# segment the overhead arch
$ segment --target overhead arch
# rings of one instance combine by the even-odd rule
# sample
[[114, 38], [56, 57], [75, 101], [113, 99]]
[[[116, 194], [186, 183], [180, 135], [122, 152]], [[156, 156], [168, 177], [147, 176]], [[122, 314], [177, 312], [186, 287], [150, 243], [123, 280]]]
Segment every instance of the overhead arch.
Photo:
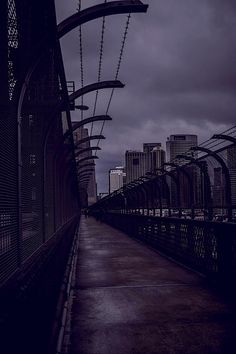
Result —
[[79, 165], [88, 160], [91, 160], [98, 159], [98, 156], [92, 155], [93, 156], [88, 156], [79, 160], [78, 160], [76, 164]]
[[103, 81], [87, 85], [77, 90], [73, 93], [69, 95], [69, 101], [72, 102], [78, 98], [88, 93], [99, 90], [108, 88], [122, 88], [126, 85], [122, 84], [119, 80], [114, 80], [110, 81]]
[[192, 180], [190, 175], [183, 167], [178, 165], [178, 164], [171, 162], [170, 162], [163, 163], [163, 166], [167, 166], [174, 167], [178, 173], [179, 170], [186, 178], [188, 182], [189, 186], [190, 196], [190, 200], [192, 204], [191, 206], [192, 210], [192, 214], [193, 212], [194, 194], [194, 189]]
[[[110, 121], [113, 119], [108, 115], [98, 115], [100, 116], [95, 116], [87, 118], [77, 122], [72, 122], [72, 131], [74, 131], [79, 128], [87, 124], [97, 121]], [[70, 135], [70, 131], [66, 131], [64, 135], [64, 139], [65, 139]]]
[[204, 192], [205, 190], [204, 197], [204, 206], [209, 212], [209, 218], [211, 221], [212, 217], [212, 211], [210, 207], [211, 205], [211, 185], [209, 175], [206, 167], [204, 163], [203, 165], [203, 162], [198, 160], [191, 156], [183, 154], [179, 154], [174, 158], [179, 159], [190, 161], [190, 163], [195, 164], [200, 170], [204, 177], [204, 186], [205, 184]]
[[81, 170], [86, 167], [96, 166], [94, 162], [90, 163], [84, 164], [80, 166], [77, 166], [77, 169], [78, 171]]
[[75, 147], [77, 147], [82, 144], [92, 140], [103, 140], [106, 138], [102, 135], [92, 135], [94, 136], [89, 136], [85, 138], [79, 140], [75, 145]]
[[94, 147], [89, 147], [84, 149], [78, 150], [75, 154], [76, 158], [77, 157], [82, 154], [88, 152], [93, 151], [97, 151], [102, 149], [98, 146], [92, 146]]
[[197, 147], [193, 147], [189, 150], [195, 151], [199, 151], [204, 152], [209, 156], [212, 156], [220, 165], [222, 169], [222, 171], [225, 177], [225, 198], [228, 210], [228, 216], [230, 222], [232, 219], [232, 210], [231, 205], [232, 201], [231, 194], [231, 180], [229, 170], [226, 164], [222, 158], [215, 152], [207, 148], [199, 146], [195, 146]]
[[61, 38], [77, 27], [85, 23], [98, 18], [112, 15], [130, 13], [144, 13], [148, 10], [148, 5], [144, 5], [141, 1], [137, 0], [125, 0], [123, 1], [115, 1], [104, 3], [87, 8], [79, 12], [75, 13], [58, 24], [57, 29], [58, 38]]
[[78, 173], [78, 176], [80, 176], [84, 174], [87, 174], [89, 172], [94, 172], [94, 169], [89, 168], [91, 169], [86, 169], [81, 171], [81, 172]]
[[211, 139], [217, 139], [226, 140], [232, 142], [235, 146], [236, 144], [236, 138], [233, 137], [228, 135], [222, 134], [214, 134]]

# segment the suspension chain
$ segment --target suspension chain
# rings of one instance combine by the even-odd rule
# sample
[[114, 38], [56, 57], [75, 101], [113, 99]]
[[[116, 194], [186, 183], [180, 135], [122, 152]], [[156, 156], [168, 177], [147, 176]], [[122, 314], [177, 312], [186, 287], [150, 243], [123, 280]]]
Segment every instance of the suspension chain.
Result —
[[[104, 47], [104, 41], [105, 25], [105, 21], [106, 17], [104, 16], [102, 20], [102, 28], [101, 32], [100, 49], [99, 59], [98, 70], [98, 76], [97, 81], [99, 82], [101, 81], [102, 67], [102, 63]], [[95, 99], [93, 112], [93, 116], [95, 116], [96, 112], [98, 97], [99, 91], [97, 90], [95, 95]], [[91, 125], [90, 135], [92, 135], [93, 129], [93, 121]], [[107, 0], [105, 0], [104, 3], [107, 3]]]
[[[83, 58], [83, 49], [82, 32], [82, 26], [80, 26], [79, 29], [79, 39], [80, 57], [80, 68], [81, 84], [81, 88], [85, 87], [84, 86], [84, 75]], [[78, 5], [78, 12], [82, 11], [81, 10], [82, 5], [81, 4], [81, 0], [79, 0]], [[81, 104], [83, 107], [84, 102], [83, 95], [81, 97]], [[83, 110], [81, 110], [81, 120], [83, 120]]]
[[[115, 80], [117, 80], [120, 71], [122, 60], [123, 58], [125, 45], [127, 38], [129, 26], [130, 24], [131, 15], [130, 13], [127, 17], [126, 25], [125, 26], [125, 30], [123, 36], [120, 52], [118, 62], [115, 76]], [[106, 115], [108, 114], [114, 94], [115, 89], [113, 88], [110, 95], [106, 111]], [[100, 135], [102, 135], [104, 128], [105, 124], [105, 120], [104, 120], [101, 128]], [[100, 140], [100, 138], [97, 143], [97, 146], [99, 146]], [[95, 154], [96, 156], [97, 152], [97, 150]]]

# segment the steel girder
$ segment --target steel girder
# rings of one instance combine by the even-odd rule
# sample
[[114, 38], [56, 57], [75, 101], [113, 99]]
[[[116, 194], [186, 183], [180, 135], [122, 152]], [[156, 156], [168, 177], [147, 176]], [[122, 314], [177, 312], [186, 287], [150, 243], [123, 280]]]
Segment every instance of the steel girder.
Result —
[[230, 222], [232, 219], [232, 210], [231, 206], [232, 202], [231, 195], [231, 180], [229, 170], [226, 164], [222, 158], [215, 152], [209, 149], [204, 147], [196, 146], [197, 147], [193, 147], [189, 150], [195, 151], [199, 151], [207, 153], [209, 157], [210, 156], [213, 157], [221, 166], [222, 167], [222, 171], [225, 177], [225, 194], [226, 202], [228, 210], [228, 217]]
[[84, 161], [98, 159], [98, 156], [92, 155], [94, 156], [88, 156], [79, 160], [78, 160], [76, 164], [79, 165], [83, 163]]
[[137, 0], [126, 0], [124, 1], [114, 1], [93, 6], [76, 13], [67, 18], [58, 24], [57, 28], [58, 38], [61, 38], [72, 30], [81, 25], [92, 20], [102, 17], [119, 14], [132, 13], [144, 13], [148, 10], [148, 5], [144, 5], [141, 1]]
[[83, 87], [77, 90], [69, 96], [70, 103], [71, 102], [72, 102], [85, 94], [102, 89], [110, 88], [122, 88], [126, 85], [122, 84], [119, 80], [114, 80], [110, 81], [103, 81], [91, 84]]
[[171, 162], [167, 162], [163, 164], [163, 166], [167, 166], [174, 167], [176, 169], [177, 173], [180, 172], [185, 176], [188, 181], [190, 194], [190, 198], [192, 205], [191, 204], [192, 211], [193, 213], [194, 196], [194, 192], [193, 183], [190, 175], [183, 167], [178, 165], [178, 164]]
[[204, 208], [208, 209], [209, 213], [209, 219], [212, 219], [212, 211], [210, 207], [211, 207], [211, 185], [209, 175], [206, 167], [205, 164], [197, 159], [193, 158], [192, 156], [188, 156], [183, 154], [179, 154], [175, 156], [177, 159], [181, 159], [189, 161], [193, 164], [197, 165], [201, 172], [204, 176], [204, 184], [206, 188], [206, 192], [204, 194]]
[[92, 146], [94, 147], [90, 147], [79, 150], [75, 153], [76, 158], [77, 157], [82, 154], [87, 152], [94, 151], [98, 151], [102, 149], [98, 146]]
[[228, 135], [222, 134], [214, 134], [211, 139], [217, 139], [226, 140], [232, 142], [235, 146], [236, 144], [236, 138], [233, 137]]
[[92, 163], [82, 164], [81, 166], [77, 166], [77, 170], [80, 170], [86, 167], [93, 166], [95, 166], [95, 164], [93, 161]]
[[[97, 121], [110, 121], [113, 119], [108, 115], [98, 115], [100, 116], [95, 116], [84, 119], [78, 122], [72, 122], [72, 131], [74, 131], [79, 128], [87, 124]], [[69, 130], [68, 132], [67, 130], [64, 135], [64, 139], [66, 139], [70, 134]]]
[[82, 144], [92, 140], [103, 140], [106, 138], [102, 135], [92, 135], [94, 136], [89, 136], [78, 141], [75, 145], [75, 147], [77, 147]]

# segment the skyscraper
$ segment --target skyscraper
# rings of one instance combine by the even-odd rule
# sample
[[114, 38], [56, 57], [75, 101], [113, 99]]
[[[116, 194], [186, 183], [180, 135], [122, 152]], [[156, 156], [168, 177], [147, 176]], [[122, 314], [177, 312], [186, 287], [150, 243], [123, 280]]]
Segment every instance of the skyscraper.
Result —
[[[94, 170], [90, 173], [90, 179], [88, 185], [87, 193], [88, 205], [90, 205], [96, 202], [97, 200], [97, 188], [96, 184], [95, 167], [91, 165], [90, 169]], [[74, 134], [74, 138], [75, 144], [79, 142], [80, 140], [88, 137], [88, 129], [84, 128], [79, 128], [75, 130]], [[90, 140], [79, 145], [80, 148], [82, 149], [90, 147]], [[88, 151], [80, 155], [80, 159], [88, 156], [92, 155], [91, 151]], [[90, 160], [91, 164], [94, 160]]]
[[198, 145], [198, 142], [197, 135], [190, 135], [178, 134], [176, 135], [171, 135], [167, 138], [166, 147], [167, 157], [167, 161], [169, 162], [174, 159], [176, 155], [181, 154], [183, 154], [190, 149], [190, 148]]
[[216, 207], [220, 208], [221, 207], [225, 204], [225, 190], [224, 179], [222, 173], [222, 168], [220, 167], [215, 167], [214, 169], [213, 188], [212, 192], [213, 196], [213, 206]]
[[236, 208], [236, 146], [233, 146], [228, 148], [226, 153], [227, 165], [229, 170], [231, 182], [231, 189], [232, 203]]
[[143, 152], [147, 153], [151, 153], [152, 150], [157, 147], [157, 148], [161, 148], [161, 143], [144, 143], [143, 146]]
[[126, 179], [126, 183], [129, 183], [134, 180], [140, 177], [141, 176], [145, 175], [145, 173], [149, 171], [150, 167], [150, 154], [145, 153], [140, 151], [134, 151], [130, 150], [125, 152], [125, 161]]
[[[185, 154], [191, 147], [197, 146], [198, 142], [197, 135], [190, 135], [178, 134], [176, 135], [171, 135], [167, 139], [166, 145], [167, 157], [167, 162], [173, 161], [177, 155], [181, 154]], [[188, 172], [192, 179], [194, 186], [194, 201], [190, 201], [193, 204], [197, 203], [199, 193], [198, 178], [199, 171], [197, 170], [195, 166], [190, 166], [192, 167], [188, 167]], [[184, 207], [187, 205], [190, 198], [189, 193], [189, 188], [185, 187], [186, 183], [186, 178], [183, 177], [183, 175], [179, 175], [182, 188], [180, 188], [181, 193], [180, 198], [181, 205]], [[171, 195], [172, 206], [181, 207], [178, 205], [177, 190], [176, 186], [172, 179], [168, 177]]]
[[125, 168], [126, 172], [126, 184], [144, 175], [148, 172], [160, 167], [165, 161], [165, 151], [161, 149], [161, 143], [143, 143], [143, 151], [126, 151], [125, 158], [126, 164]]
[[166, 155], [165, 151], [161, 148], [161, 143], [160, 146], [158, 146], [154, 147], [150, 153], [151, 155], [151, 166], [150, 170], [153, 171], [158, 168], [159, 168], [165, 163], [166, 159]]
[[114, 169], [110, 169], [109, 172], [109, 193], [111, 193], [115, 191], [116, 190], [120, 189], [124, 184], [124, 179], [126, 175], [124, 172], [124, 167], [115, 167]]

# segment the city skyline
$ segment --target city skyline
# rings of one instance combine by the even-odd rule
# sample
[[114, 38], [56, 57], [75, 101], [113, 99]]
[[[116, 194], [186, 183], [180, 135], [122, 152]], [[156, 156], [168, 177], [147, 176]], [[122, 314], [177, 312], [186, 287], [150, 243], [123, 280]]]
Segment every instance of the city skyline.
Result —
[[[181, 133], [198, 135], [201, 142], [233, 125], [235, 121], [236, 105], [234, 98], [236, 83], [235, 55], [236, 25], [235, 21], [236, 5], [234, 1], [230, 1], [192, 0], [166, 0], [154, 1], [148, 0], [144, 2], [150, 5], [148, 14], [132, 14], [119, 77], [126, 87], [115, 91], [109, 114], [114, 120], [105, 125], [104, 134], [106, 138], [100, 145], [103, 150], [98, 153], [99, 159], [96, 164], [96, 173], [98, 184], [98, 191], [106, 191], [107, 179], [106, 174], [113, 164], [121, 165], [120, 157], [124, 151], [123, 147], [136, 149], [144, 141], [159, 141], [163, 144], [168, 135]], [[126, 19], [125, 15], [107, 17], [104, 45], [102, 79], [112, 80], [114, 77]], [[82, 27], [84, 63], [84, 85], [96, 82], [99, 57], [99, 48], [102, 19]], [[81, 87], [80, 64], [78, 57], [79, 49], [79, 34], [77, 29], [61, 41], [66, 72], [68, 80], [74, 80], [77, 88]], [[76, 10], [76, 4], [72, 1], [57, 0], [58, 22]], [[99, 95], [97, 114], [104, 114], [110, 91], [104, 89]], [[90, 107], [85, 116], [91, 116], [93, 112], [94, 94], [84, 96], [84, 103]], [[81, 3], [83, 8], [97, 4], [101, 1], [88, 0]], [[79, 120], [80, 116], [78, 110], [73, 115], [73, 120]]]
[[[143, 149], [134, 149], [126, 150], [123, 156], [123, 160], [122, 167], [116, 167], [115, 163], [109, 170], [109, 184], [108, 189], [110, 193], [119, 188], [111, 188], [111, 172], [116, 172], [119, 170], [123, 169], [126, 175], [125, 182], [124, 184], [128, 184], [132, 181], [144, 175], [148, 172], [154, 171], [156, 167], [157, 168], [163, 167], [163, 163], [173, 161], [178, 154], [185, 153], [190, 150], [190, 148], [198, 145], [198, 136], [191, 134], [180, 134], [173, 134], [166, 138], [165, 147], [163, 147], [161, 143], [146, 142], [142, 144]], [[137, 160], [136, 164], [132, 161]]]

